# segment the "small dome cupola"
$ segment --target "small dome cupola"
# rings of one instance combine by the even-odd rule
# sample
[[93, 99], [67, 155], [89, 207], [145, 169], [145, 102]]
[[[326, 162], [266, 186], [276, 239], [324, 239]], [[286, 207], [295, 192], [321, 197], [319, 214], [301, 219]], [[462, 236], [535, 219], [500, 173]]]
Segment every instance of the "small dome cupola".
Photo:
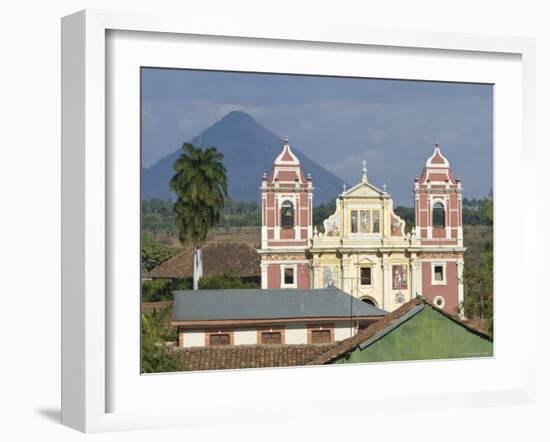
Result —
[[298, 159], [292, 151], [289, 142], [288, 137], [285, 136], [284, 140], [283, 149], [282, 151], [276, 159], [274, 165], [298, 165], [300, 164]]
[[450, 166], [449, 161], [443, 155], [440, 150], [440, 145], [437, 141], [434, 145], [434, 151], [432, 155], [426, 162], [426, 168], [449, 168]]

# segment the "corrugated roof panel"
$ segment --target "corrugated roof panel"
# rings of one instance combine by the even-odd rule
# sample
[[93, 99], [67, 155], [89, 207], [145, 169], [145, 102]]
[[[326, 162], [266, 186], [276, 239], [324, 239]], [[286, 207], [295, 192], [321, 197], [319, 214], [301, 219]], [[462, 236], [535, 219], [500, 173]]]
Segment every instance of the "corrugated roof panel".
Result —
[[327, 288], [323, 289], [240, 289], [184, 291], [175, 292], [175, 304], [173, 320], [178, 321], [249, 319], [336, 317], [348, 318], [352, 316], [385, 316], [387, 312], [359, 300], [336, 288]]

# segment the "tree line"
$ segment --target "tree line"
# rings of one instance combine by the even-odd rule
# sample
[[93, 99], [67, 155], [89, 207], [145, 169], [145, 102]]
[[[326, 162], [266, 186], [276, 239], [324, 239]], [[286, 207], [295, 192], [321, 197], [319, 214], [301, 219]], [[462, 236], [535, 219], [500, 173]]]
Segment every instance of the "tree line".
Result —
[[[142, 229], [155, 235], [166, 235], [172, 237], [176, 237], [174, 203], [170, 201], [155, 198], [142, 201]], [[220, 220], [213, 226], [219, 228], [244, 227], [256, 227], [261, 225], [261, 209], [257, 202], [253, 201], [247, 202], [239, 202], [227, 198], [221, 210]], [[490, 223], [486, 215], [486, 207], [492, 199], [490, 195], [483, 198], [463, 199], [463, 225], [489, 225]], [[313, 225], [323, 232], [323, 221], [336, 211], [336, 198], [327, 203], [323, 203], [313, 208]], [[414, 208], [399, 205], [393, 211], [406, 222], [406, 230], [408, 233], [415, 224], [415, 213]]]

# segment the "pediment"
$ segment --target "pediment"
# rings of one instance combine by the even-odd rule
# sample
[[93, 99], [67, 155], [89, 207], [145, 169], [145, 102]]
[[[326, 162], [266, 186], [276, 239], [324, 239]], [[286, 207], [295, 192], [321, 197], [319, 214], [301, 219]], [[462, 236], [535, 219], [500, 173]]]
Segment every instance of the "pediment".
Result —
[[371, 184], [367, 182], [361, 182], [347, 191], [343, 193], [343, 197], [378, 197], [382, 196], [387, 195], [386, 193], [377, 188]]

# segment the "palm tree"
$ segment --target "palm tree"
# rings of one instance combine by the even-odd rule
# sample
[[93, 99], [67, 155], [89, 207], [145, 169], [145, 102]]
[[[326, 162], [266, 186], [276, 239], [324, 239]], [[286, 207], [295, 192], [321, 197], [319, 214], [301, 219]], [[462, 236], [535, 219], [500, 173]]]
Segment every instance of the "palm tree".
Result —
[[178, 195], [174, 208], [176, 215], [175, 223], [179, 234], [179, 239], [182, 244], [191, 244], [193, 248], [193, 289], [197, 291], [199, 280], [202, 276], [202, 252], [201, 248], [205, 241], [209, 230], [219, 221], [221, 212], [227, 193], [227, 183], [226, 170], [222, 162], [224, 156], [213, 147], [209, 147], [204, 149], [196, 148], [191, 144], [185, 143], [181, 154], [174, 164], [175, 173], [170, 182], [170, 188]]

